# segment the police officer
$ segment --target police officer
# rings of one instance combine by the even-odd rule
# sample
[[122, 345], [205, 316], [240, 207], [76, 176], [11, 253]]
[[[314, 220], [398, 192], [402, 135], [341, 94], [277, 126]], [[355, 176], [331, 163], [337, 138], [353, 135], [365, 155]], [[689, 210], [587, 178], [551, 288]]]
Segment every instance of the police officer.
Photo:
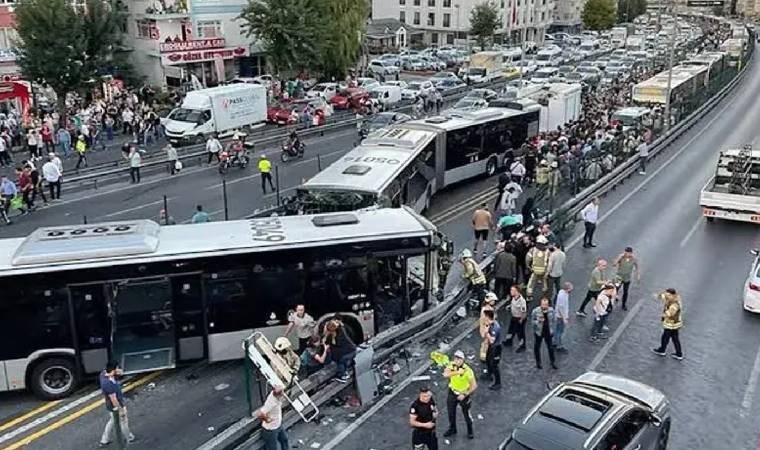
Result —
[[460, 255], [460, 261], [463, 266], [463, 277], [467, 279], [470, 283], [471, 288], [475, 296], [479, 302], [485, 298], [486, 292], [486, 277], [475, 260], [474, 260], [472, 252], [468, 249], [464, 249]]
[[273, 193], [275, 190], [272, 179], [271, 172], [272, 165], [265, 154], [261, 154], [260, 159], [258, 164], [258, 168], [261, 176], [261, 185], [263, 193], [266, 194], [266, 183], [267, 181]]
[[412, 444], [413, 450], [438, 450], [438, 444], [435, 429], [438, 412], [432, 393], [428, 387], [423, 386], [420, 389], [418, 397], [412, 404], [410, 408], [409, 423], [412, 428]]
[[468, 431], [468, 438], [473, 439], [474, 437], [472, 419], [470, 414], [471, 400], [471, 395], [477, 388], [477, 383], [473, 370], [465, 362], [465, 355], [461, 350], [457, 350], [454, 354], [454, 360], [444, 369], [443, 376], [449, 379], [449, 388], [447, 398], [447, 408], [449, 423], [449, 429], [444, 433], [444, 437], [449, 437], [457, 434], [456, 423], [456, 406], [461, 406], [467, 427]]

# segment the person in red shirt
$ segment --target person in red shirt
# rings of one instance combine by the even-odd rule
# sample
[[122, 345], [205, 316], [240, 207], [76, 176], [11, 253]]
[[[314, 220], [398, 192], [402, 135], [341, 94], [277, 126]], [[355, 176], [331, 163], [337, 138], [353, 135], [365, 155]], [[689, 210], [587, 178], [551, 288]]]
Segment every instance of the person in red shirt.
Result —
[[49, 127], [47, 123], [42, 125], [41, 132], [42, 141], [45, 149], [45, 153], [51, 152], [55, 150], [54, 143], [53, 134], [53, 130]]
[[34, 188], [31, 177], [30, 171], [28, 167], [21, 168], [17, 166], [16, 173], [18, 178], [17, 182], [22, 195], [23, 201], [26, 205], [27, 209], [23, 211], [23, 214], [28, 214], [32, 212], [34, 206], [32, 196]]

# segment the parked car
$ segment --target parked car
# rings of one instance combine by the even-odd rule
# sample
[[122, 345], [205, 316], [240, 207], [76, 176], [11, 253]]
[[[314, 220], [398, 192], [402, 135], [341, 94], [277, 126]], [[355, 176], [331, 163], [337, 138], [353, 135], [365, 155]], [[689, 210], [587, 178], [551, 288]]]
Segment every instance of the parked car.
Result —
[[521, 72], [523, 76], [529, 76], [538, 69], [538, 67], [534, 60], [527, 59], [523, 59], [514, 63], [515, 67]]
[[370, 97], [368, 91], [362, 88], [344, 88], [330, 100], [330, 104], [336, 109], [346, 109], [353, 108], [357, 109], [361, 108], [366, 104]]
[[378, 59], [376, 59], [369, 62], [368, 69], [373, 74], [383, 77], [392, 77], [396, 75], [400, 72], [400, 69], [391, 63]]
[[397, 86], [385, 85], [379, 85], [377, 86], [373, 86], [369, 91], [370, 98], [378, 105], [384, 109], [389, 109], [395, 107], [402, 100], [401, 93], [401, 88]]
[[478, 98], [483, 99], [487, 102], [494, 100], [498, 97], [498, 93], [496, 91], [489, 89], [485, 89], [479, 88], [477, 89], [473, 89], [468, 92], [465, 98]]
[[421, 57], [417, 56], [411, 56], [410, 58], [411, 66], [410, 70], [415, 71], [422, 71], [433, 70], [430, 64], [426, 60]]
[[527, 415], [500, 445], [498, 450], [539, 450], [554, 449], [571, 450], [600, 449], [663, 450], [667, 448], [671, 423], [670, 404], [664, 394], [658, 390], [642, 383], [615, 375], [587, 372], [572, 381], [560, 384], [549, 392]]
[[431, 81], [414, 81], [410, 82], [405, 90], [406, 94], [402, 91], [402, 98], [406, 99], [410, 99], [414, 100], [418, 97], [428, 98], [427, 97], [434, 94], [436, 88]]
[[314, 86], [308, 91], [306, 93], [306, 98], [321, 98], [328, 101], [338, 93], [339, 87], [337, 83], [327, 82], [329, 83], [319, 83]]
[[478, 97], [469, 97], [467, 96], [462, 98], [454, 104], [452, 109], [478, 109], [487, 107], [490, 104], [485, 99]]
[[400, 68], [401, 64], [400, 58], [399, 55], [393, 54], [384, 54], [377, 58], [386, 63], [390, 63], [390, 64]]
[[742, 303], [745, 311], [757, 313], [760, 312], [760, 252], [756, 249], [751, 251], [751, 253], [754, 257], [747, 279], [745, 280], [743, 292], [743, 299]]
[[293, 114], [293, 110], [300, 114], [307, 105], [311, 106], [312, 108], [319, 117], [318, 121], [320, 125], [324, 123], [326, 119], [333, 114], [333, 107], [321, 97], [309, 99], [301, 99], [277, 103], [270, 105], [267, 109], [267, 122], [279, 125], [287, 125], [297, 123], [299, 119]]
[[542, 84], [550, 82], [558, 73], [558, 68], [554, 67], [543, 67], [531, 75], [530, 81], [533, 83]]
[[427, 63], [429, 70], [440, 71], [446, 69], [446, 63], [442, 61], [436, 57], [431, 55], [432, 56], [425, 56], [420, 58]]
[[381, 85], [379, 81], [373, 78], [369, 77], [360, 77], [356, 78], [357, 86], [366, 90], [367, 90], [377, 85]]
[[394, 124], [406, 122], [412, 119], [409, 115], [395, 112], [383, 112], [374, 115], [362, 123], [360, 130], [362, 137], [365, 137], [372, 132], [389, 126]]
[[430, 77], [430, 81], [434, 83], [447, 79], [454, 79], [458, 80], [459, 79], [455, 73], [447, 71], [443, 71], [437, 73]]
[[602, 71], [595, 67], [584, 66], [580, 66], [576, 68], [575, 72], [582, 76], [584, 81], [592, 85], [598, 84], [600, 80], [602, 75]]
[[453, 79], [449, 78], [449, 79], [440, 80], [435, 84], [435, 88], [442, 93], [446, 94], [452, 91], [461, 89], [467, 86], [464, 82], [457, 78]]

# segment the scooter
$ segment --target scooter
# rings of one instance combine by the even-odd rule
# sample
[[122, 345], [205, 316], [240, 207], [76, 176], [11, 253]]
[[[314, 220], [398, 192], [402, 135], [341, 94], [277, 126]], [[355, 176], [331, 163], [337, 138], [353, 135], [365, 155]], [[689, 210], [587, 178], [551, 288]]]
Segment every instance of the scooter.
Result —
[[282, 162], [286, 162], [292, 158], [303, 158], [305, 151], [305, 144], [299, 140], [297, 148], [294, 148], [289, 139], [287, 139], [282, 143], [281, 160]]
[[220, 160], [218, 168], [220, 174], [226, 174], [230, 168], [236, 166], [245, 169], [250, 162], [250, 157], [246, 148], [236, 152], [231, 152], [227, 149], [221, 150], [219, 157]]

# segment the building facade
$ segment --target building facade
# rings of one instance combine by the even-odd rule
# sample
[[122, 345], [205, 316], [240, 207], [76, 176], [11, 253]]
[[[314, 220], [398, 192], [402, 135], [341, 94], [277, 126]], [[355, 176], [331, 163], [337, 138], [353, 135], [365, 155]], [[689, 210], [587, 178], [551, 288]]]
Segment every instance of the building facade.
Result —
[[553, 15], [553, 21], [551, 25], [552, 30], [560, 31], [575, 32], [581, 29], [582, 21], [582, 11], [585, 4], [585, 0], [559, 0], [555, 2], [555, 7]]
[[[484, 0], [372, 0], [372, 19], [392, 18], [423, 32], [423, 43], [427, 45], [464, 45], [469, 43], [470, 16], [473, 8]], [[556, 0], [495, 0], [494, 3], [498, 10], [502, 21], [502, 27], [496, 31], [496, 41], [517, 43], [524, 34], [526, 41], [542, 42], [547, 27], [552, 23]]]
[[240, 21], [236, 19], [246, 4], [247, 0], [133, 0], [127, 3], [129, 14], [125, 43], [134, 50], [132, 61], [138, 72], [142, 74], [150, 85], [165, 88], [177, 87], [194, 75], [205, 86], [212, 86], [238, 76], [252, 76], [263, 72], [263, 61], [258, 48], [251, 46], [251, 40], [243, 34]]
[[13, 49], [13, 42], [16, 38], [14, 8], [14, 0], [0, 0], [0, 81], [7, 81], [20, 79], [20, 69], [16, 63], [16, 59], [14, 54], [11, 50]]

